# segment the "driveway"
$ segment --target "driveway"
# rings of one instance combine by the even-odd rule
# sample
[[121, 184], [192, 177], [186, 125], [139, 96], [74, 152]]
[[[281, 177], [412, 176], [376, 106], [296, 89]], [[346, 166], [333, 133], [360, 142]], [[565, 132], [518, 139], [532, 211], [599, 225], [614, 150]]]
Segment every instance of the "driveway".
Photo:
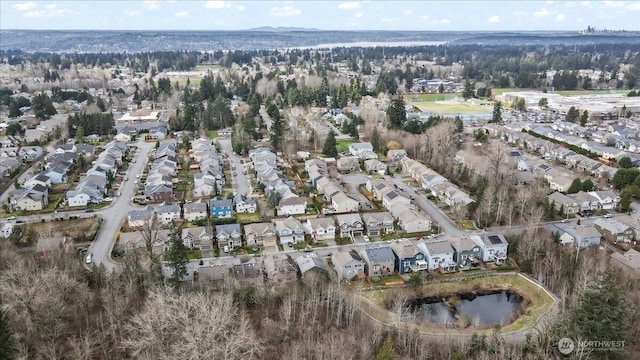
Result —
[[232, 174], [234, 173], [237, 175], [232, 177], [231, 181], [234, 187], [235, 191], [239, 194], [247, 196], [251, 194], [252, 190], [247, 175], [243, 173], [244, 165], [239, 161], [243, 158], [233, 153], [233, 151], [230, 138], [217, 138], [216, 140], [220, 146], [220, 150], [228, 155], [228, 160], [231, 165], [235, 165], [235, 170], [231, 170]]

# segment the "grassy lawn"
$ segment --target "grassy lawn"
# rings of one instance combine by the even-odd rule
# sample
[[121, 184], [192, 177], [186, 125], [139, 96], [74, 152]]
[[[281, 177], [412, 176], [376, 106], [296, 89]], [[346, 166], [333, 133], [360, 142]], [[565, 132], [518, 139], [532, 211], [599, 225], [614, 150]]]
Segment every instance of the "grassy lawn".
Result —
[[256, 212], [257, 213], [248, 214], [244, 214], [240, 213], [236, 214], [236, 218], [237, 222], [242, 224], [260, 222], [261, 218], [260, 213]]
[[438, 94], [418, 94], [405, 96], [405, 100], [409, 102], [432, 102], [436, 101], [449, 100], [458, 97], [462, 97], [461, 93], [452, 93], [454, 94], [448, 93], [443, 94], [437, 93]]
[[212, 139], [216, 138], [218, 135], [218, 134], [217, 130], [208, 130], [206, 133], [208, 138]]
[[202, 254], [201, 250], [192, 250], [187, 253], [187, 258], [190, 259], [198, 259], [202, 258]]
[[337, 142], [336, 147], [338, 152], [341, 152], [348, 151], [349, 145], [353, 143], [360, 142], [357, 140], [337, 140]]
[[413, 104], [422, 110], [428, 111], [443, 115], [470, 114], [490, 113], [491, 111], [490, 107], [479, 106], [475, 106], [470, 104], [464, 103], [425, 102], [417, 102]]
[[[540, 288], [522, 277], [517, 275], [509, 276], [489, 276], [480, 278], [466, 279], [459, 281], [445, 282], [433, 284], [426, 284], [415, 289], [392, 288], [380, 290], [360, 292], [361, 296], [377, 305], [377, 309], [364, 309], [368, 311], [373, 310], [371, 314], [383, 321], [388, 322], [390, 313], [383, 309], [384, 300], [388, 293], [398, 296], [402, 293], [410, 297], [445, 297], [453, 294], [477, 291], [490, 291], [509, 290], [517, 293], [522, 296], [524, 302], [528, 302], [528, 306], [515, 321], [499, 330], [499, 332], [508, 332], [520, 330], [533, 325], [537, 319], [548, 311], [553, 304], [553, 299]], [[490, 334], [494, 328], [474, 332]], [[425, 328], [431, 330], [442, 330], [441, 328]], [[420, 330], [426, 327], [415, 326]], [[466, 331], [460, 328], [461, 333]]]
[[506, 92], [512, 92], [519, 91], [522, 89], [512, 88], [492, 88], [491, 91], [491, 93], [496, 95], [500, 95]]
[[465, 230], [477, 230], [477, 229], [471, 221], [465, 220], [459, 220], [455, 222], [459, 227]]
[[589, 95], [593, 95], [616, 94], [628, 94], [630, 90], [621, 90], [615, 89], [617, 90], [561, 90], [556, 92], [559, 94], [565, 96], [572, 96]]

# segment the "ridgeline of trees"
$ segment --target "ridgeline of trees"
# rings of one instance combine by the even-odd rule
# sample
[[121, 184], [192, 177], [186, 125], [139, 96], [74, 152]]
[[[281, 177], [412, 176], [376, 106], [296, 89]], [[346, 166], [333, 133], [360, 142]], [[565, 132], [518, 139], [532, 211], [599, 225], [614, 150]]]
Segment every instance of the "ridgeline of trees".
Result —
[[112, 113], [90, 113], [81, 112], [68, 116], [68, 124], [67, 122], [70, 137], [76, 137], [76, 132], [80, 129], [86, 135], [96, 134], [99, 135], [106, 135], [113, 134], [115, 130], [114, 119]]

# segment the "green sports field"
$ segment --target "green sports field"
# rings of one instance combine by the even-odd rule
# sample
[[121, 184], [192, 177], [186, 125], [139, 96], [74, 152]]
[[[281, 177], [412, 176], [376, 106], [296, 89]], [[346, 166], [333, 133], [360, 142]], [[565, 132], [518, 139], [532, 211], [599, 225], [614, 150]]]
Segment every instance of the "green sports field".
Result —
[[424, 111], [428, 111], [442, 115], [455, 115], [459, 114], [463, 115], [478, 114], [482, 114], [489, 113], [493, 110], [489, 107], [485, 106], [473, 105], [465, 103], [441, 102], [433, 102], [425, 101], [423, 102], [414, 102], [413, 105]]

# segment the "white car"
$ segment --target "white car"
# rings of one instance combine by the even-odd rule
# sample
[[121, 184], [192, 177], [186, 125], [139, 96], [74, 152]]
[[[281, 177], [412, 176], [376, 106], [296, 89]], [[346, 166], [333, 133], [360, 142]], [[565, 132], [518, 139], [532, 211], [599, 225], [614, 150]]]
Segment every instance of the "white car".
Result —
[[94, 254], [91, 253], [87, 254], [87, 255], [85, 259], [85, 263], [87, 264], [91, 264], [92, 262], [93, 255]]
[[607, 218], [612, 218], [612, 214], [606, 214], [602, 217]]
[[368, 236], [367, 235], [363, 235], [362, 237], [365, 242], [369, 242], [370, 240]]

